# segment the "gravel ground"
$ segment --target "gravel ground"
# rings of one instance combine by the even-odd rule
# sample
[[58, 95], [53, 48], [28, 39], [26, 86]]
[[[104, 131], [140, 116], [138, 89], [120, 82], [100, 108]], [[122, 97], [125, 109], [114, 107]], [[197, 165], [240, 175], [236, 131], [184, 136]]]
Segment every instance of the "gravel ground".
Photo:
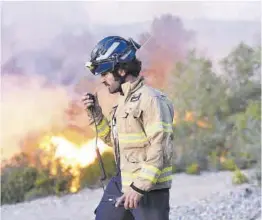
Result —
[[207, 198], [198, 201], [193, 203], [182, 206], [173, 206], [171, 212], [172, 220], [256, 220], [261, 219], [261, 204], [260, 197], [261, 193], [260, 189], [250, 186], [246, 185], [245, 188], [239, 188], [230, 192], [224, 193], [219, 192], [212, 195]]
[[[191, 176], [184, 174], [176, 174], [174, 177], [173, 186], [171, 192], [171, 205], [170, 220], [256, 220], [261, 219], [260, 211], [261, 209], [261, 202], [260, 204], [261, 193], [260, 188], [247, 184], [239, 186], [234, 186], [231, 184], [232, 172], [220, 172], [218, 173], [204, 173], [199, 176]], [[60, 198], [54, 197], [49, 197], [29, 202], [13, 205], [7, 205], [1, 206], [1, 220], [65, 220], [94, 220], [93, 212], [102, 194], [102, 189], [93, 190], [85, 189], [78, 193], [73, 195], [68, 195]], [[259, 214], [255, 217], [258, 212]]]

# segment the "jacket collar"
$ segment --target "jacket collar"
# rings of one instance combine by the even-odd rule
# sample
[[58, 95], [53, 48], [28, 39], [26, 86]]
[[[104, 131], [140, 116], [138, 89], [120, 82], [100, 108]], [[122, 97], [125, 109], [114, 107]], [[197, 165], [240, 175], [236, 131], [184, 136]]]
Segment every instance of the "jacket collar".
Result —
[[121, 85], [124, 96], [125, 99], [129, 97], [132, 93], [136, 91], [144, 85], [144, 77], [142, 76], [138, 76], [136, 80], [135, 81], [131, 83], [132, 82], [127, 82]]

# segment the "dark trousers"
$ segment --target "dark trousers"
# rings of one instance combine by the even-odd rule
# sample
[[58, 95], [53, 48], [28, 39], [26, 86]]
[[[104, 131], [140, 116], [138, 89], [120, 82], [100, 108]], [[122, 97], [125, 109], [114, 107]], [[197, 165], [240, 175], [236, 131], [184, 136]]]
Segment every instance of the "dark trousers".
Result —
[[98, 206], [95, 211], [96, 216], [96, 220], [169, 220], [169, 209], [170, 211], [169, 202], [169, 190], [167, 189], [157, 190], [148, 192], [147, 194], [143, 196], [139, 204], [139, 208], [127, 210], [123, 207], [116, 207], [114, 206], [116, 198], [120, 197], [122, 195], [121, 190], [121, 176], [116, 176], [111, 179], [107, 186], [100, 202]]

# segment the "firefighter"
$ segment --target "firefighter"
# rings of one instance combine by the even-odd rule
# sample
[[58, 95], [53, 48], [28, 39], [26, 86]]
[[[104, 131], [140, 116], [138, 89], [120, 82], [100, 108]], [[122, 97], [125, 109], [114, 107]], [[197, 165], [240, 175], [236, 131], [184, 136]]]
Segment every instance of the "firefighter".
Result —
[[172, 104], [165, 94], [151, 87], [145, 83], [144, 77], [140, 75], [141, 69], [141, 63], [136, 56], [136, 52], [141, 46], [132, 39], [127, 40], [119, 36], [109, 36], [101, 40], [92, 51], [91, 55], [91, 59], [86, 65], [94, 75], [99, 75], [103, 84], [108, 88], [108, 92], [112, 94], [119, 93], [118, 103], [113, 107], [108, 119], [105, 117], [99, 104], [97, 96], [90, 98], [90, 94], [86, 94], [83, 99], [89, 118], [89, 125], [94, 128], [94, 121], [96, 121], [98, 134], [99, 138], [109, 145], [113, 146], [117, 170], [117, 174], [111, 179], [106, 188], [100, 202], [95, 210], [96, 220], [120, 220], [124, 219], [147, 220], [168, 220], [170, 207], [169, 204], [169, 192], [172, 182], [172, 159], [174, 147], [173, 144], [173, 119], [174, 109]]

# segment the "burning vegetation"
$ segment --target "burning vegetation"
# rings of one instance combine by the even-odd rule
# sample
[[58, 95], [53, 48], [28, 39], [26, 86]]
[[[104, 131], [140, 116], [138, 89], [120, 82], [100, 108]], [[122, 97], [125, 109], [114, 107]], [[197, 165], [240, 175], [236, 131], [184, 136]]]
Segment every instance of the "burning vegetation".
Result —
[[[3, 129], [2, 146], [11, 146], [3, 149], [1, 169], [2, 179], [2, 203], [17, 202], [45, 195], [71, 193], [76, 192], [82, 188], [87, 186], [91, 187], [99, 185], [99, 177], [101, 173], [96, 158], [94, 131], [88, 126], [86, 113], [81, 102], [81, 98], [75, 100], [66, 92], [65, 88], [48, 84], [41, 78], [30, 76], [9, 76], [5, 75], [3, 79], [4, 92], [1, 104], [2, 108], [3, 123], [7, 125]], [[114, 159], [111, 148], [98, 139], [98, 147], [103, 158], [109, 178], [114, 172]], [[20, 178], [21, 182], [16, 180]]]
[[[51, 194], [62, 195], [66, 193], [74, 193], [85, 187], [98, 187], [100, 184], [99, 180], [101, 173], [97, 159], [96, 151], [95, 138], [89, 139], [81, 133], [76, 128], [67, 128], [65, 132], [49, 132], [30, 135], [21, 141], [22, 152], [15, 155], [10, 159], [6, 163], [2, 168], [2, 198], [4, 203], [19, 202]], [[102, 156], [106, 169], [107, 176], [110, 177], [114, 174], [115, 169], [114, 158], [112, 152], [112, 148], [98, 139], [97, 145]], [[10, 190], [17, 192], [14, 195]], [[6, 187], [12, 185], [12, 189]], [[21, 181], [16, 182], [20, 177]]]
[[[61, 167], [61, 171], [64, 172], [69, 171], [73, 178], [70, 184], [69, 189], [70, 192], [75, 192], [79, 190], [80, 186], [80, 175], [81, 169], [85, 168], [94, 163], [97, 158], [95, 148], [96, 148], [94, 139], [88, 140], [84, 143], [82, 145], [78, 145], [62, 136], [45, 136], [41, 141], [39, 145], [39, 149], [43, 151], [43, 155], [40, 159], [40, 162], [43, 167], [50, 166], [50, 174], [54, 176], [58, 174], [59, 165]], [[101, 154], [107, 152], [111, 152], [111, 148], [103, 143], [102, 141], [98, 141], [98, 147]]]

